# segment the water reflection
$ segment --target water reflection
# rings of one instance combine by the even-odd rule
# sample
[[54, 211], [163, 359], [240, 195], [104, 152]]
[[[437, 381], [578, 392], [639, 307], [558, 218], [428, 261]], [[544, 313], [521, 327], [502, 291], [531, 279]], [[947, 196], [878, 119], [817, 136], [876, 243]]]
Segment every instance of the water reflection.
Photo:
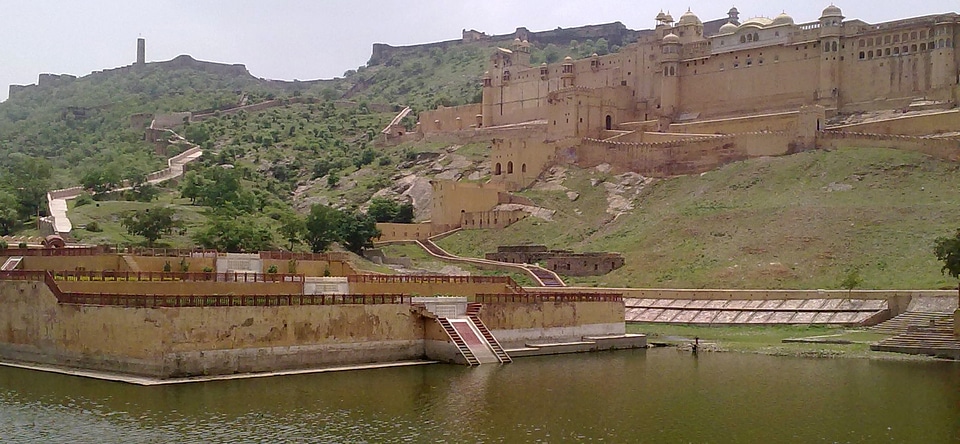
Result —
[[863, 360], [778, 358], [730, 353], [700, 353], [698, 357], [666, 349], [519, 359], [511, 365], [470, 367], [439, 365], [152, 387], [142, 387], [0, 367], [0, 436], [3, 442], [191, 442], [466, 442], [606, 441], [611, 442], [814, 442], [943, 442], [960, 441], [960, 365], [953, 363], [872, 362]]

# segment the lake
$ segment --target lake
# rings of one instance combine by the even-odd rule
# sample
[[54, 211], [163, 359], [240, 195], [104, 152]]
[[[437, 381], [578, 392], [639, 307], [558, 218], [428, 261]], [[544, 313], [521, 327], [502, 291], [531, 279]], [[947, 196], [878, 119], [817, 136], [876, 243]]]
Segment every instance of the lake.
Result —
[[147, 387], [4, 367], [0, 369], [0, 443], [316, 442], [727, 442], [960, 443], [960, 362], [894, 362], [853, 359], [812, 359], [733, 353], [701, 353], [698, 357], [669, 348], [516, 359], [509, 365], [485, 365], [473, 368], [442, 364], [370, 370]]

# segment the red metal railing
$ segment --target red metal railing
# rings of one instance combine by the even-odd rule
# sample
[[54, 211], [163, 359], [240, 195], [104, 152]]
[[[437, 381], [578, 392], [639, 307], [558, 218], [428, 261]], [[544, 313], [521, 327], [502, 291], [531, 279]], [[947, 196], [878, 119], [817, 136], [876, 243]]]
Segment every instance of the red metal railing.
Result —
[[402, 294], [323, 294], [315, 295], [293, 294], [227, 295], [160, 295], [63, 292], [50, 271], [40, 271], [17, 270], [0, 272], [0, 281], [43, 281], [57, 298], [59, 303], [67, 304], [135, 307], [205, 307], [325, 305], [386, 304], [404, 304], [410, 302], [410, 297]]
[[504, 284], [512, 287], [516, 285], [510, 277], [506, 276], [454, 276], [432, 275], [352, 275], [347, 276], [348, 282], [355, 283], [464, 283], [487, 284]]
[[537, 293], [503, 294], [478, 294], [474, 297], [474, 301], [478, 303], [530, 303], [553, 302], [623, 302], [622, 294], [616, 293]]
[[346, 260], [346, 254], [338, 252], [322, 253], [303, 253], [284, 251], [261, 251], [259, 254], [261, 259], [280, 260], [296, 260], [317, 261]]
[[0, 280], [7, 280], [22, 281], [26, 280], [31, 281], [40, 281], [44, 280], [44, 275], [47, 272], [41, 271], [17, 270], [11, 270], [9, 271], [0, 271]]
[[24, 256], [65, 257], [90, 256], [102, 254], [104, 250], [99, 247], [79, 247], [75, 248], [72, 247], [68, 248], [8, 248], [4, 250], [0, 250], [0, 255], [7, 256]]
[[67, 270], [51, 272], [55, 280], [70, 281], [198, 281], [262, 283], [304, 282], [304, 274], [256, 273], [230, 273], [198, 272], [164, 272], [142, 271], [74, 271]]
[[398, 294], [369, 294], [355, 295], [351, 294], [323, 295], [282, 294], [260, 295], [150, 295], [87, 293], [63, 293], [58, 299], [60, 303], [67, 304], [148, 308], [161, 307], [187, 307], [276, 306], [341, 305], [403, 304], [411, 302], [409, 296]]

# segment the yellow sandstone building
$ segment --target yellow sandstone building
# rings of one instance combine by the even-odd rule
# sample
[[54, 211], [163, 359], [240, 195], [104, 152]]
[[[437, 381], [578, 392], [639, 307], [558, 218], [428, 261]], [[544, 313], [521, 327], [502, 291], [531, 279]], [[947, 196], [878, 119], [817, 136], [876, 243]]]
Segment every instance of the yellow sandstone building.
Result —
[[846, 20], [839, 8], [832, 5], [824, 9], [818, 22], [798, 24], [785, 13], [772, 19], [760, 17], [739, 22], [737, 10], [731, 10], [728, 21], [716, 30], [708, 29], [694, 13], [687, 11], [675, 23], [670, 15], [658, 14], [656, 27], [617, 53], [550, 65], [530, 66], [530, 43], [516, 40], [511, 49], [500, 49], [491, 59], [491, 67], [483, 78], [482, 126], [494, 126], [546, 119], [553, 136], [594, 136], [621, 123], [663, 118], [675, 121], [796, 109], [804, 105], [818, 105], [844, 113], [902, 107], [919, 98], [936, 101], [955, 101], [959, 59], [954, 47], [960, 18], [954, 13], [900, 20], [876, 25], [857, 20]]
[[[658, 14], [655, 28], [636, 32], [637, 40], [615, 53], [536, 66], [530, 63], [531, 42], [519, 39], [491, 55], [487, 72], [482, 75], [482, 103], [428, 111], [421, 114], [418, 135], [428, 138], [457, 136], [460, 140], [491, 140], [492, 180], [511, 190], [527, 187], [549, 164], [567, 162], [586, 167], [602, 163], [652, 176], [693, 173], [708, 170], [726, 162], [758, 156], [787, 154], [863, 137], [828, 132], [827, 117], [880, 110], [949, 109], [957, 104], [960, 55], [955, 49], [960, 23], [958, 13], [948, 13], [875, 24], [845, 18], [840, 8], [830, 4], [815, 22], [798, 24], [787, 14], [741, 20], [735, 7], [724, 19], [703, 22], [690, 10], [675, 20], [668, 14]], [[957, 127], [954, 115], [926, 119], [916, 131], [890, 132], [865, 127], [840, 129], [885, 135], [927, 136]], [[873, 145], [915, 149], [921, 141], [872, 141]]]

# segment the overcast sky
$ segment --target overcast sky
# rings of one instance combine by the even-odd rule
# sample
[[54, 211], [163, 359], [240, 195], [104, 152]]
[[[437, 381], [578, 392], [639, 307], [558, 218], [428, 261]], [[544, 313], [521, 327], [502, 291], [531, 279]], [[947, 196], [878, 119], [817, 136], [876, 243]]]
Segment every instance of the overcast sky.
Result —
[[[374, 42], [403, 45], [458, 39], [463, 28], [494, 34], [509, 33], [522, 26], [534, 31], [620, 21], [633, 30], [653, 28], [655, 15], [662, 9], [677, 19], [689, 6], [703, 21], [725, 17], [728, 9], [735, 5], [741, 13], [741, 20], [756, 16], [772, 17], [785, 11], [798, 23], [816, 20], [829, 2], [773, 0], [721, 1], [691, 0], [681, 3], [628, 0], [531, 0], [515, 1], [485, 0], [471, 1], [449, 0], [376, 1], [370, 0], [217, 0], [155, 0], [148, 2], [112, 0], [0, 0], [0, 100], [6, 100], [9, 84], [34, 84], [39, 73], [66, 73], [81, 76], [97, 70], [131, 64], [135, 59], [137, 37], [145, 37], [147, 61], [168, 60], [185, 53], [202, 60], [245, 64], [253, 75], [269, 79], [304, 80], [336, 77], [367, 62]], [[857, 18], [873, 23], [909, 17], [960, 10], [958, 0], [897, 1], [889, 0], [851, 0], [836, 2], [847, 18]]]

